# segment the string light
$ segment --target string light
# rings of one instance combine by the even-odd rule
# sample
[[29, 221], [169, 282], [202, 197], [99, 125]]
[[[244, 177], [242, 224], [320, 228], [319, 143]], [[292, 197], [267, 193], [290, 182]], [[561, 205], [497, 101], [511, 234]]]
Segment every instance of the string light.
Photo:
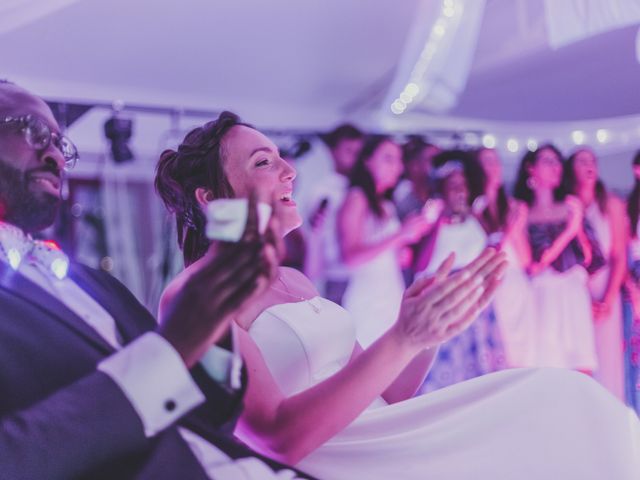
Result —
[[598, 129], [596, 133], [596, 137], [599, 143], [606, 143], [609, 139], [610, 136], [608, 131], [605, 129]]
[[580, 130], [576, 130], [571, 133], [571, 137], [573, 141], [576, 145], [582, 145], [585, 141], [586, 136], [584, 131]]
[[404, 113], [408, 104], [412, 103], [420, 91], [419, 83], [423, 84], [423, 91], [429, 89], [423, 78], [430, 64], [438, 49], [439, 44], [446, 34], [448, 29], [449, 23], [453, 21], [455, 16], [462, 12], [463, 6], [453, 0], [443, 0], [440, 16], [435, 22], [427, 40], [411, 73], [409, 81], [402, 91], [392, 103], [390, 107], [391, 111], [397, 115]]
[[510, 152], [515, 153], [519, 150], [519, 142], [514, 138], [509, 138], [507, 142], [507, 148]]
[[491, 134], [484, 134], [482, 138], [482, 145], [486, 148], [495, 148], [497, 144], [497, 141], [495, 136]]
[[530, 151], [535, 151], [538, 147], [538, 143], [535, 139], [531, 138], [530, 137], [527, 141], [527, 149]]

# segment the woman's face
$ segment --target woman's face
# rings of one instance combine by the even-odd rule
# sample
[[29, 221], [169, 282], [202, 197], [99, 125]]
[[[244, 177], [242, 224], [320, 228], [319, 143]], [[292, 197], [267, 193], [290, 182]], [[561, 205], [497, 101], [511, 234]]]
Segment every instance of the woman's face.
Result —
[[454, 214], [466, 214], [469, 209], [469, 194], [467, 182], [463, 172], [459, 171], [455, 171], [448, 176], [444, 181], [443, 188], [443, 198], [448, 209]]
[[372, 155], [366, 162], [366, 166], [373, 178], [377, 192], [383, 192], [391, 188], [395, 187], [399, 179], [403, 172], [402, 153], [400, 146], [391, 141], [383, 141], [377, 148]]
[[537, 187], [542, 188], [548, 188], [555, 189], [560, 185], [562, 178], [562, 165], [561, 160], [557, 154], [550, 148], [542, 148], [537, 154], [534, 164], [529, 167], [529, 176]]
[[640, 164], [635, 164], [637, 165], [633, 165], [633, 172], [636, 179], [640, 181]]
[[223, 166], [229, 182], [237, 197], [248, 197], [250, 190], [255, 190], [259, 200], [269, 203], [273, 201], [278, 203], [275, 213], [283, 235], [300, 226], [302, 221], [292, 196], [293, 190], [293, 181], [296, 175], [295, 169], [280, 156], [278, 148], [272, 141], [259, 131], [242, 125], [238, 125], [231, 128], [222, 140], [221, 147], [223, 154]]
[[577, 185], [584, 185], [593, 187], [597, 181], [598, 177], [598, 169], [596, 157], [590, 150], [580, 150], [575, 155], [573, 163], [573, 167]]
[[478, 154], [478, 158], [487, 177], [487, 189], [497, 188], [502, 185], [503, 181], [502, 165], [500, 159], [496, 150], [487, 148], [481, 150]]
[[406, 164], [408, 177], [415, 182], [427, 182], [432, 169], [432, 163], [433, 157], [440, 153], [440, 149], [433, 145], [428, 145], [411, 161]]

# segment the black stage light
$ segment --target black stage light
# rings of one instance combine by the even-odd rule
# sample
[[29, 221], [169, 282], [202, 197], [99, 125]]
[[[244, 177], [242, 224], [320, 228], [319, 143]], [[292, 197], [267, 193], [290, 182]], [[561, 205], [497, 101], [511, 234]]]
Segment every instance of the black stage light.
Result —
[[112, 157], [116, 163], [121, 163], [132, 160], [134, 157], [133, 153], [128, 145], [128, 142], [132, 136], [133, 126], [133, 121], [128, 118], [123, 118], [118, 116], [114, 116], [105, 122], [104, 127], [105, 136], [110, 140]]

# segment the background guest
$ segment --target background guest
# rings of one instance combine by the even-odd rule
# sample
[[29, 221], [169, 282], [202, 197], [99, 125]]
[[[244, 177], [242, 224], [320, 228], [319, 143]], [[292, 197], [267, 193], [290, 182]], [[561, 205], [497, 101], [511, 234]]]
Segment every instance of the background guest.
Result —
[[525, 203], [517, 200], [507, 194], [503, 181], [503, 172], [500, 157], [495, 149], [481, 148], [475, 152], [476, 159], [483, 169], [486, 177], [484, 194], [474, 202], [473, 209], [489, 238], [490, 244], [498, 245], [506, 252], [509, 264], [505, 273], [505, 279], [498, 288], [492, 304], [502, 337], [507, 364], [512, 367], [535, 366], [535, 359], [537, 318], [533, 293], [526, 269], [530, 262], [531, 254], [526, 231], [527, 207]]
[[367, 138], [351, 174], [351, 187], [338, 214], [339, 241], [343, 260], [350, 267], [351, 278], [344, 296], [344, 307], [352, 313], [356, 324], [359, 342], [365, 347], [369, 345], [387, 330], [397, 317], [404, 286], [398, 255], [400, 249], [417, 241], [427, 228], [427, 221], [419, 215], [409, 217], [401, 225], [391, 200], [393, 191], [403, 171], [401, 148], [390, 137], [377, 135]]
[[623, 201], [608, 192], [599, 176], [597, 160], [593, 152], [585, 147], [574, 152], [566, 161], [564, 167], [564, 180], [566, 191], [578, 197], [582, 203], [585, 217], [592, 229], [606, 261], [606, 265], [589, 277], [589, 285], [593, 311], [598, 368], [594, 373], [595, 378], [624, 402], [623, 323], [622, 318], [621, 287], [627, 272], [626, 258], [627, 228]]
[[562, 156], [558, 149], [551, 145], [544, 145], [533, 151], [527, 152], [521, 160], [514, 192], [514, 196], [528, 204], [527, 228], [532, 254], [532, 262], [528, 269], [531, 275], [536, 304], [538, 323], [536, 331], [536, 365], [562, 367], [591, 372], [597, 368], [591, 300], [588, 288], [588, 275], [586, 267], [594, 265], [593, 248], [583, 229], [583, 206], [577, 198], [565, 195], [562, 186]]
[[400, 181], [394, 193], [394, 198], [399, 218], [402, 220], [410, 214], [418, 212], [422, 209], [426, 201], [431, 197], [430, 186], [430, 173], [432, 169], [432, 163], [433, 157], [441, 151], [436, 145], [426, 142], [421, 136], [411, 136], [408, 140], [402, 147], [403, 160], [405, 171], [405, 178]]
[[627, 199], [627, 214], [629, 223], [630, 239], [628, 251], [629, 257], [629, 273], [625, 284], [630, 300], [630, 305], [626, 305], [624, 330], [625, 348], [626, 393], [628, 402], [640, 413], [640, 220], [640, 150], [634, 157], [632, 167], [635, 180], [633, 188]]
[[[349, 176], [363, 143], [363, 133], [351, 124], [343, 124], [322, 137], [322, 142], [314, 142], [314, 147], [308, 156], [303, 157], [296, 165], [299, 174], [296, 180], [295, 187], [296, 196], [304, 222], [303, 227], [307, 244], [305, 265], [304, 270], [325, 297], [340, 304], [348, 282], [349, 274], [348, 269], [342, 262], [338, 245], [336, 226], [337, 212], [343, 202], [349, 186]], [[314, 172], [315, 163], [321, 163], [319, 156], [330, 159], [330, 167], [327, 171]]]
[[[478, 221], [471, 212], [471, 205], [474, 198], [470, 192], [471, 176], [468, 172], [478, 171], [470, 154], [463, 151], [454, 150], [443, 152], [434, 157], [434, 175], [436, 192], [442, 199], [444, 208], [435, 226], [424, 242], [417, 258], [415, 270], [417, 276], [434, 273], [439, 264], [451, 254], [456, 253], [452, 269], [456, 270], [465, 267], [484, 249], [487, 243], [487, 235]], [[468, 329], [457, 337], [441, 345], [437, 358], [421, 390], [427, 392], [501, 369], [504, 365], [504, 359], [498, 327], [491, 311], [485, 310]], [[473, 177], [475, 182], [482, 181], [477, 174]]]

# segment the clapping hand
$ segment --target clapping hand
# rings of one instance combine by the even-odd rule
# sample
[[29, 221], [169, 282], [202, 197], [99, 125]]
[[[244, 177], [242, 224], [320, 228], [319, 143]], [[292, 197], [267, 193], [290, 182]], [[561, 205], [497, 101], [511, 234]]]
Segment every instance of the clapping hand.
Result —
[[192, 270], [189, 276], [178, 291], [165, 306], [165, 312], [158, 332], [167, 339], [181, 356], [188, 367], [193, 366], [213, 343], [219, 339], [228, 327], [230, 319], [248, 300], [262, 293], [275, 278], [278, 264], [281, 245], [273, 234], [273, 223], [264, 236], [259, 233], [258, 224], [257, 202], [255, 194], [250, 197], [246, 227], [242, 238], [238, 243], [213, 242], [205, 255]]
[[452, 338], [467, 328], [489, 302], [502, 277], [507, 264], [504, 253], [488, 247], [471, 264], [455, 273], [450, 274], [454, 259], [453, 253], [446, 259], [432, 277], [419, 279], [408, 288], [404, 295], [398, 320], [392, 329], [403, 344], [418, 351], [438, 345]]

